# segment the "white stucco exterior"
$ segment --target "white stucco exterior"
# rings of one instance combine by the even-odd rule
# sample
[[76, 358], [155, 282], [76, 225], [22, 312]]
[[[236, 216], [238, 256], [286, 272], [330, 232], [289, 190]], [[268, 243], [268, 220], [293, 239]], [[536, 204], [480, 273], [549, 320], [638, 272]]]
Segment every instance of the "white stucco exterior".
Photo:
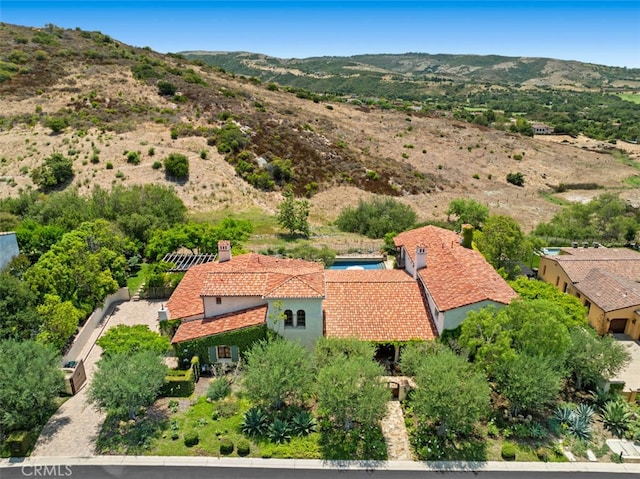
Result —
[[204, 313], [204, 317], [207, 318], [218, 316], [224, 314], [254, 307], [266, 304], [266, 300], [259, 296], [228, 296], [220, 297], [220, 304], [217, 304], [216, 297], [203, 296]]
[[[267, 316], [267, 326], [288, 340], [299, 342], [308, 349], [313, 349], [318, 338], [323, 337], [323, 317], [322, 298], [304, 298], [300, 299], [281, 299], [269, 301], [269, 308]], [[284, 313], [287, 309], [293, 312], [293, 327], [285, 327]], [[300, 327], [297, 323], [297, 313], [300, 309], [305, 312], [305, 327]]]

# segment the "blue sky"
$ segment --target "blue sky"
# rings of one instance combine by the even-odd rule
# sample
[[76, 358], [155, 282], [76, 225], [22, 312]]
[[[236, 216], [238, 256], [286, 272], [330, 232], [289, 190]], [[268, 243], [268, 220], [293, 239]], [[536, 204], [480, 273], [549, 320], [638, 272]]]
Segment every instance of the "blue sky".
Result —
[[402, 53], [406, 52], [488, 54], [547, 57], [617, 66], [640, 67], [640, 0], [610, 1], [515, 1], [511, 0], [479, 1], [268, 1], [142, 0], [120, 1], [88, 0], [77, 1], [57, 0], [0, 0], [0, 22], [38, 27], [50, 23], [67, 28], [79, 27], [84, 30], [98, 30], [128, 44], [148, 47], [161, 52], [175, 52], [188, 50], [251, 51], [284, 58], [371, 53]]

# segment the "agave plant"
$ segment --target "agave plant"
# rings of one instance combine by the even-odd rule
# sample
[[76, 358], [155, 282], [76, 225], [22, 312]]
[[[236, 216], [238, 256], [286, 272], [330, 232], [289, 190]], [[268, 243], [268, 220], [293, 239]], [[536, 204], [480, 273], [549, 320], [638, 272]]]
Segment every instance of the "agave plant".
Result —
[[575, 414], [582, 418], [585, 418], [591, 421], [595, 412], [593, 406], [582, 403], [577, 406], [574, 411]]
[[316, 430], [316, 421], [313, 417], [310, 412], [304, 410], [299, 412], [293, 417], [292, 422], [292, 431], [299, 436], [306, 436], [310, 434]]
[[601, 412], [602, 421], [606, 429], [619, 438], [623, 437], [626, 431], [629, 427], [632, 416], [626, 405], [620, 401], [612, 400], [606, 403]]
[[259, 408], [255, 407], [250, 409], [245, 413], [241, 427], [243, 432], [244, 433], [251, 436], [259, 436], [265, 434], [268, 424], [268, 416]]
[[291, 440], [290, 429], [288, 422], [280, 419], [275, 419], [273, 423], [268, 426], [267, 435], [271, 441], [277, 444], [281, 444], [287, 442]]
[[567, 424], [568, 432], [572, 435], [579, 439], [585, 440], [589, 440], [591, 433], [591, 419], [588, 417], [578, 415], [574, 410], [571, 420]]
[[573, 414], [573, 409], [568, 405], [561, 405], [555, 408], [554, 414], [554, 418], [559, 422], [566, 425], [571, 421]]

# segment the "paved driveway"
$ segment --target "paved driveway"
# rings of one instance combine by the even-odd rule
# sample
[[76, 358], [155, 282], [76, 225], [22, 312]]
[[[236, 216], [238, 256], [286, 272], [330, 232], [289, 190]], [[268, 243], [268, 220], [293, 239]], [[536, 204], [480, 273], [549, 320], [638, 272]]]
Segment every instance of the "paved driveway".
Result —
[[153, 331], [158, 331], [157, 318], [157, 313], [162, 301], [130, 301], [114, 304], [103, 322], [99, 326], [83, 351], [81, 357], [84, 361], [84, 365], [88, 380], [78, 393], [66, 401], [50, 419], [43, 429], [31, 455], [36, 456], [67, 456], [87, 457], [96, 455], [95, 450], [96, 441], [106, 416], [91, 405], [87, 403], [87, 386], [91, 380], [102, 351], [100, 347], [95, 345], [95, 341], [109, 328], [122, 324], [132, 325], [139, 324], [147, 324]]
[[627, 348], [631, 356], [631, 360], [625, 368], [612, 379], [612, 381], [623, 381], [625, 384], [624, 391], [640, 391], [640, 341], [633, 341], [630, 337], [623, 334], [614, 334], [614, 336], [621, 344]]

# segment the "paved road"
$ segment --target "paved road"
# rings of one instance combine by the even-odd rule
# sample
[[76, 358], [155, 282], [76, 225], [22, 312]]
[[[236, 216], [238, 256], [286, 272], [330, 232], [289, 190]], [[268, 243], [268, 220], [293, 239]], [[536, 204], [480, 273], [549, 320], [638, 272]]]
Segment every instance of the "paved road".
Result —
[[173, 479], [183, 477], [191, 479], [214, 479], [218, 478], [241, 479], [332, 479], [336, 478], [355, 479], [375, 478], [384, 479], [434, 479], [444, 477], [454, 479], [592, 479], [637, 479], [638, 472], [594, 472], [576, 471], [572, 472], [560, 471], [518, 471], [430, 470], [387, 470], [379, 469], [361, 470], [328, 468], [318, 469], [263, 467], [249, 468], [245, 467], [167, 466], [99, 466], [24, 465], [8, 468], [0, 468], [0, 478], [5, 479], [23, 479], [27, 477], [69, 477], [75, 479], [111, 479], [115, 478], [132, 479]]

